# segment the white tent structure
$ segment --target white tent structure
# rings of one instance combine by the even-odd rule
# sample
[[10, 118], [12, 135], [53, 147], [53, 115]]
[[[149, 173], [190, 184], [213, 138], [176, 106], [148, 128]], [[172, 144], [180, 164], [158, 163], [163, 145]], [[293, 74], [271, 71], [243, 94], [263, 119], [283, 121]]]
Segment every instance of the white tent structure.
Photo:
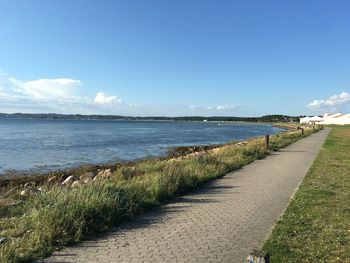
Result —
[[320, 122], [323, 121], [323, 118], [319, 116], [315, 116], [311, 117], [305, 117], [300, 119], [300, 123], [303, 124], [315, 124]]
[[327, 113], [323, 115], [323, 117], [318, 116], [308, 117], [301, 118], [300, 121], [301, 124], [315, 124], [328, 125], [332, 124], [339, 125], [343, 125], [350, 124], [350, 114], [345, 114], [337, 113], [328, 115]]
[[350, 124], [350, 114], [338, 114], [340, 113], [336, 114], [330, 115], [325, 118], [320, 122], [318, 123], [321, 124], [327, 125], [330, 124], [343, 125]]

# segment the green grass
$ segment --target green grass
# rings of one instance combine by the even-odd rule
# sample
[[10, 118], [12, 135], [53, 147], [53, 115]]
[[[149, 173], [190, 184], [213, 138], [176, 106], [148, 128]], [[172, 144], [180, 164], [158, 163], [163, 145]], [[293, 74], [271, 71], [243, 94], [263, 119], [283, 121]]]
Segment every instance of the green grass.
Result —
[[[185, 157], [159, 161], [155, 160], [142, 161], [131, 165], [122, 166], [115, 170], [112, 179], [92, 181], [75, 189], [59, 186], [44, 186], [42, 193], [33, 193], [26, 199], [17, 197], [17, 203], [11, 206], [0, 207], [0, 236], [5, 237], [9, 240], [0, 246], [0, 256], [1, 262], [25, 262], [45, 256], [64, 245], [76, 242], [91, 234], [97, 233], [129, 219], [146, 210], [153, 208], [177, 195], [181, 194], [196, 188], [208, 181], [224, 175], [228, 172], [237, 169], [257, 159], [264, 158], [270, 151], [265, 150], [263, 137], [249, 140], [245, 145], [228, 144], [212, 150], [202, 152]], [[289, 131], [271, 137], [271, 149], [276, 150], [285, 146], [303, 137], [300, 131]], [[311, 134], [313, 129], [307, 128], [304, 136]]]
[[284, 214], [277, 223], [271, 235], [264, 245], [263, 250], [269, 252], [272, 256], [271, 263], [284, 262], [350, 262], [350, 126], [333, 126], [330, 134], [324, 144], [314, 163]]

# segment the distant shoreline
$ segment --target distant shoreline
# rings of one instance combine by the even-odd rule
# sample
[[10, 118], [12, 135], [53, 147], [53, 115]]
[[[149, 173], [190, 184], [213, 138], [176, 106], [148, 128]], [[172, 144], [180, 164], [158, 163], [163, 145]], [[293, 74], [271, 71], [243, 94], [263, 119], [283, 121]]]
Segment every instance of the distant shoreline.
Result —
[[275, 122], [298, 122], [301, 116], [275, 115], [267, 115], [259, 117], [245, 117], [223, 116], [181, 116], [177, 117], [155, 116], [147, 116], [143, 117], [139, 116], [106, 115], [93, 115], [71, 114], [42, 113], [37, 114], [23, 113], [0, 113], [0, 119], [30, 119], [63, 120], [113, 120], [142, 121], [196, 121], [237, 122], [264, 122], [268, 123]]

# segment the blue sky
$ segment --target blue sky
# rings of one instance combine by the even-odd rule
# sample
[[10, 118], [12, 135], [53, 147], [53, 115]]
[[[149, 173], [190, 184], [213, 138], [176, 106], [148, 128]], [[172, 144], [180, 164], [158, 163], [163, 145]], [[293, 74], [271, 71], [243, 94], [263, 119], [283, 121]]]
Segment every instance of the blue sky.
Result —
[[276, 113], [294, 115], [350, 110], [350, 2], [313, 0], [303, 1], [228, 1], [188, 0], [166, 1], [158, 0], [132, 1], [44, 0], [40, 1], [0, 0], [0, 112], [40, 112], [117, 114], [130, 115], [208, 115], [257, 116]]

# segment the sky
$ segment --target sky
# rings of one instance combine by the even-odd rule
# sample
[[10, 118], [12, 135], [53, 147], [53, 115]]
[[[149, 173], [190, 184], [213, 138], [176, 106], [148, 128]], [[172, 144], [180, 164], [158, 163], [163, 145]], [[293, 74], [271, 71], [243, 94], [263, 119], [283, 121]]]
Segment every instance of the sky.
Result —
[[288, 1], [234, 0], [178, 0], [174, 1], [152, 0], [99, 1], [85, 0], [0, 0], [0, 112], [107, 114], [147, 116], [260, 116], [268, 114], [311, 115], [327, 112], [350, 112], [350, 1], [332, 0], [293, 0]]

